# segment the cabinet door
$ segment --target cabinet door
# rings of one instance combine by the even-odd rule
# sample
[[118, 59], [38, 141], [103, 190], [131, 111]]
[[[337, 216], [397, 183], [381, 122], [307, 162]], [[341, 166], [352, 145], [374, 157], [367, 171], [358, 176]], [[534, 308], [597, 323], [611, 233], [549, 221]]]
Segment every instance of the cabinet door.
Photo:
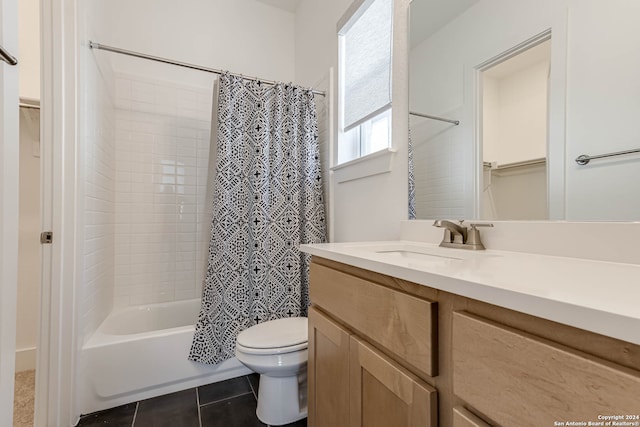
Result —
[[453, 427], [490, 427], [490, 426], [467, 410], [461, 407], [453, 407]]
[[437, 396], [435, 390], [364, 342], [351, 335], [350, 351], [350, 427], [437, 427]]
[[314, 307], [310, 307], [308, 312], [309, 328], [308, 367], [308, 427], [344, 427], [348, 426], [349, 396], [349, 333], [344, 329], [324, 315]]

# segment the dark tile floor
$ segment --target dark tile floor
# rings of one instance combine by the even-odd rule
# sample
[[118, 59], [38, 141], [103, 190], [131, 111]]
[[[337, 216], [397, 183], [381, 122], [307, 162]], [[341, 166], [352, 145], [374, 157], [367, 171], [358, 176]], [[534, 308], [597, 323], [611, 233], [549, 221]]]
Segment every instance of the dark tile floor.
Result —
[[[255, 412], [256, 408], [259, 377], [256, 373], [251, 375], [236, 378], [225, 381], [161, 396], [87, 415], [81, 417], [78, 427], [90, 427], [107, 425], [121, 427], [256, 427], [265, 425], [257, 419]], [[306, 419], [287, 425], [287, 427], [306, 427], [307, 423]]]

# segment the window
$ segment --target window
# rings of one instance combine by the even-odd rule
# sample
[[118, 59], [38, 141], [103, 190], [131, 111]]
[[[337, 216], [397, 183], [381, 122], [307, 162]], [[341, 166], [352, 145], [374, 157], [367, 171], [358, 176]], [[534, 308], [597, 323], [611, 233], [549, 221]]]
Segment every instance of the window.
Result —
[[340, 52], [340, 123], [341, 133], [338, 144], [338, 164], [390, 147], [391, 115], [391, 64], [393, 0], [367, 0], [339, 32]]

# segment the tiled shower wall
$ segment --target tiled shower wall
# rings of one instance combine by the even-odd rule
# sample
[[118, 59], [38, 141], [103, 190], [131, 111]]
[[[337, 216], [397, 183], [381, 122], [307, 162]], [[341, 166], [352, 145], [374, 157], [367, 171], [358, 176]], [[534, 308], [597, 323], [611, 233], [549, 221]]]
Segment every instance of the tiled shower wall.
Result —
[[196, 87], [134, 76], [118, 74], [116, 78], [116, 98], [115, 269], [114, 286], [116, 307], [196, 298], [200, 298], [210, 224], [210, 209], [206, 204], [211, 120], [212, 88]]
[[465, 217], [465, 210], [464, 163], [460, 154], [466, 149], [461, 145], [465, 139], [457, 138], [455, 132], [461, 131], [455, 127], [437, 122], [433, 123], [424, 119], [412, 117], [410, 128], [414, 152], [413, 156], [414, 164], [416, 217], [420, 219], [443, 218], [457, 218], [461, 219]]
[[84, 86], [85, 104], [81, 109], [83, 128], [79, 142], [81, 151], [85, 152], [80, 161], [84, 163], [79, 169], [79, 180], [84, 201], [83, 215], [79, 219], [84, 222], [83, 256], [82, 263], [83, 279], [78, 293], [80, 301], [78, 305], [78, 324], [83, 342], [89, 338], [113, 308], [114, 258], [116, 166], [115, 135], [115, 107], [113, 97], [115, 90], [115, 77], [108, 64], [97, 61], [88, 51], [83, 51], [84, 77], [81, 81]]

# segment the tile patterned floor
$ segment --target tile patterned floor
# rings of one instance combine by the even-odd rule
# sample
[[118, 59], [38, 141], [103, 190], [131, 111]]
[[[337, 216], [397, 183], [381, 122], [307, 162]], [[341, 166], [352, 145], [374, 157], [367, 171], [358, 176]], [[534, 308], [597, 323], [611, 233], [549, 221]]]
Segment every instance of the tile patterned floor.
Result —
[[[259, 378], [257, 374], [236, 378], [221, 382], [153, 398], [84, 416], [80, 420], [79, 427], [91, 427], [107, 425], [121, 427], [259, 427], [267, 426], [258, 420], [255, 413]], [[306, 427], [307, 423], [305, 419], [295, 423], [289, 424], [285, 427]]]

